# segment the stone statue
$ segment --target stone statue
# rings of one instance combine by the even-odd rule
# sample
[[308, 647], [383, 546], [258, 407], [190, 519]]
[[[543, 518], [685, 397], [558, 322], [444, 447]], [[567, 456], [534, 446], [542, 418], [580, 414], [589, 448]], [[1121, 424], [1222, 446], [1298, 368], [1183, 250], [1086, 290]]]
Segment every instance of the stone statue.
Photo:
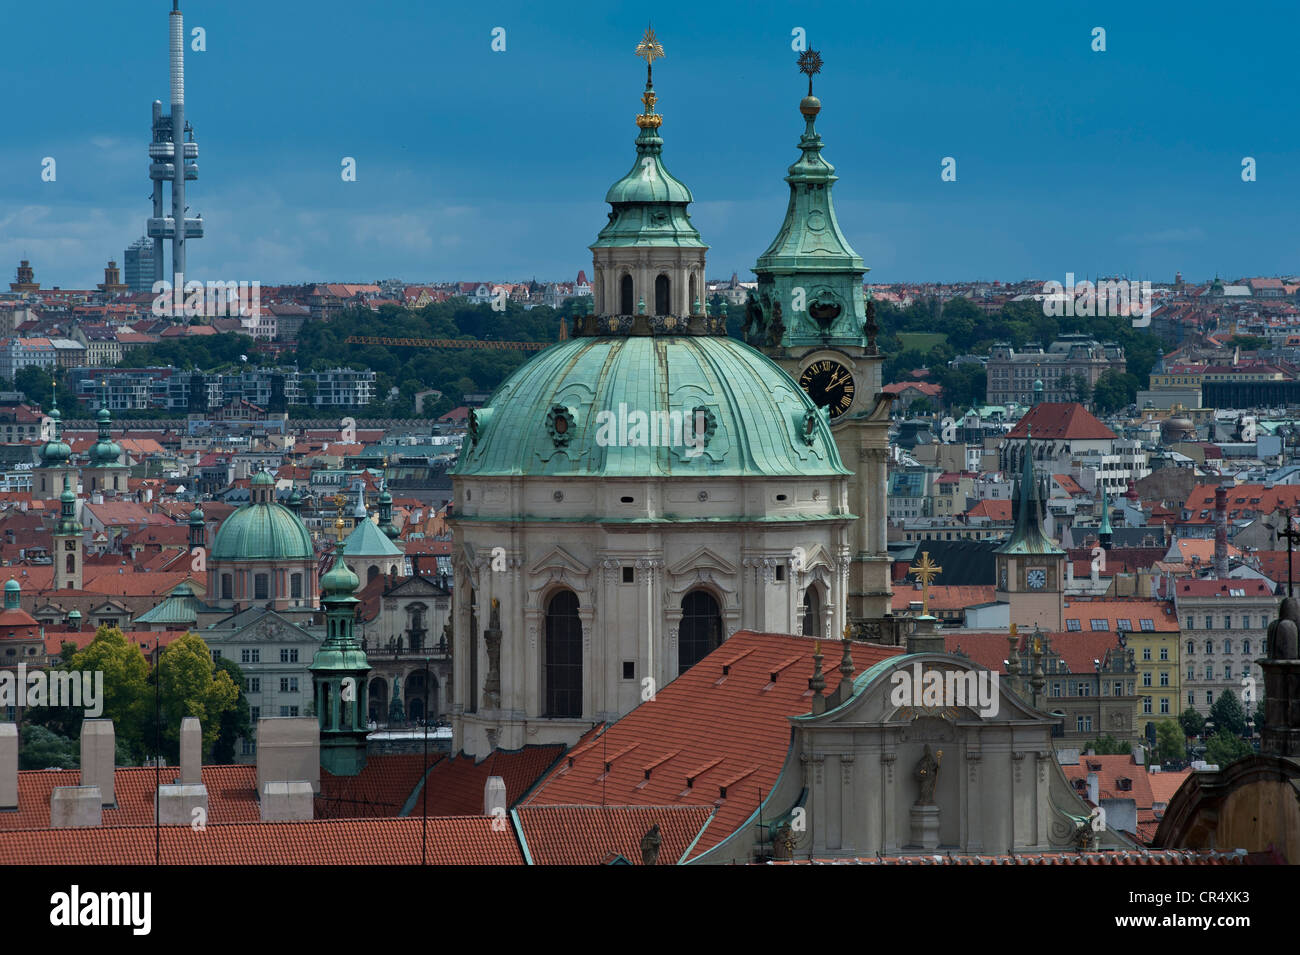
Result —
[[745, 317], [743, 331], [746, 342], [752, 345], [758, 341], [762, 326], [762, 310], [755, 296], [751, 292], [745, 303]]
[[773, 316], [768, 329], [767, 344], [770, 348], [780, 345], [785, 332], [785, 326], [782, 317], [782, 310], [780, 301], [773, 302]]
[[930, 746], [926, 743], [923, 754], [914, 771], [914, 775], [920, 783], [920, 794], [915, 804], [919, 806], [927, 806], [934, 805], [935, 786], [942, 756], [942, 750], [938, 751], [937, 756], [932, 752]]
[[1300, 659], [1300, 600], [1294, 597], [1287, 597], [1281, 603], [1278, 619], [1274, 620], [1268, 627], [1266, 648], [1267, 658], [1274, 660], [1289, 660]]
[[649, 866], [656, 865], [662, 841], [659, 823], [654, 823], [641, 839], [642, 864]]
[[866, 318], [863, 329], [868, 341], [868, 347], [875, 347], [878, 328], [875, 318], [875, 308], [873, 300], [868, 299], [866, 306]]

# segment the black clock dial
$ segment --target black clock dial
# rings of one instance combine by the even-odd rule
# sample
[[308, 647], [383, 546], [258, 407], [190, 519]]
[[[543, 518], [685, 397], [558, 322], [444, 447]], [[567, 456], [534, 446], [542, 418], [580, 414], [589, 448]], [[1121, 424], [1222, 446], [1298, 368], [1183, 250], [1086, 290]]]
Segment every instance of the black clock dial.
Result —
[[828, 409], [831, 419], [837, 418], [848, 410], [854, 401], [855, 385], [851, 371], [840, 363], [824, 358], [809, 365], [801, 374], [799, 384], [815, 404]]

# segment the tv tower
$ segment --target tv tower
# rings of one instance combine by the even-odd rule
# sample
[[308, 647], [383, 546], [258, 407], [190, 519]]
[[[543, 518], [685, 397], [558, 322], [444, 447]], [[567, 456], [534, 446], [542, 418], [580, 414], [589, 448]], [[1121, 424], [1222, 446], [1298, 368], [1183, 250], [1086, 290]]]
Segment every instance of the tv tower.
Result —
[[[153, 182], [153, 213], [147, 224], [147, 233], [154, 243], [154, 281], [164, 279], [163, 241], [170, 238], [172, 246], [172, 275], [167, 277], [176, 292], [182, 290], [186, 265], [185, 240], [204, 236], [202, 216], [186, 217], [185, 181], [198, 179], [198, 145], [193, 140], [193, 131], [184, 116], [184, 47], [186, 38], [183, 16], [179, 9], [179, 0], [173, 0], [173, 9], [170, 14], [170, 62], [171, 108], [169, 117], [162, 115], [162, 102], [155, 100], [152, 107], [152, 141], [149, 147], [150, 177]], [[171, 216], [163, 215], [163, 182], [171, 182]]]

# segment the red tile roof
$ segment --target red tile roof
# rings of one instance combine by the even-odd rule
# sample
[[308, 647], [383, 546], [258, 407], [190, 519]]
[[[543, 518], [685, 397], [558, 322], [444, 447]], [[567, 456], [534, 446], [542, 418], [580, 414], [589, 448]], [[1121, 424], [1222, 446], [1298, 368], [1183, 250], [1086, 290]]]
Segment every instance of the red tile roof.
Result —
[[1179, 771], [1173, 771], [1163, 770], [1158, 773], [1147, 773], [1147, 781], [1152, 793], [1153, 803], [1163, 804], [1167, 805], [1186, 779], [1191, 775], [1192, 770], [1186, 769]]
[[[252, 765], [211, 765], [202, 767], [202, 780], [208, 791], [208, 825], [257, 821], [260, 817], [256, 794], [256, 767]], [[0, 830], [48, 829], [50, 820], [50, 794], [56, 786], [79, 786], [80, 770], [36, 770], [18, 772], [18, 811], [0, 812]], [[116, 808], [103, 808], [103, 827], [152, 825], [154, 818], [155, 770], [151, 767], [117, 768], [114, 783]], [[179, 779], [179, 767], [163, 767], [161, 774], [162, 783], [167, 786]], [[0, 849], [0, 859], [9, 864], [17, 861]]]
[[1053, 403], [1045, 402], [1036, 405], [1020, 419], [1008, 435], [1008, 439], [1024, 439], [1031, 426], [1033, 438], [1067, 440], [1109, 440], [1117, 437], [1114, 433], [1078, 403]]
[[995, 523], [1012, 521], [1012, 504], [1011, 500], [991, 499], [986, 499], [978, 502], [966, 512], [966, 518], [987, 518]]
[[[716, 808], [717, 815], [691, 853], [692, 857], [712, 847], [747, 823], [775, 782], [788, 753], [791, 735], [790, 717], [810, 712], [815, 639], [790, 635], [740, 631], [636, 709], [572, 749], [526, 801], [524, 805], [692, 805]], [[859, 674], [874, 664], [902, 652], [900, 648], [854, 642], [851, 652]], [[839, 684], [839, 643], [828, 640], [823, 667], [827, 694]]]
[[[994, 584], [988, 585], [932, 585], [929, 590], [929, 608], [933, 611], [959, 610], [963, 608], [993, 601], [996, 588]], [[919, 589], [903, 586], [894, 588], [891, 607], [895, 613], [907, 610], [911, 602], [923, 600], [924, 592]]]
[[[492, 828], [493, 819], [482, 817], [428, 818], [427, 840], [423, 839], [424, 820], [418, 817], [357, 819], [275, 823], [210, 824], [198, 832], [185, 825], [161, 828], [161, 862], [175, 865], [419, 865], [425, 849], [431, 865], [522, 865], [524, 860], [512, 826], [500, 832]], [[85, 828], [31, 831], [0, 831], [0, 861], [13, 865], [152, 865], [155, 858], [155, 828], [151, 825], [113, 828]]]
[[[1118, 636], [1112, 632], [1055, 632], [1047, 634], [1050, 639], [1050, 648], [1060, 655], [1069, 672], [1076, 674], [1094, 672], [1093, 660], [1104, 660], [1107, 650], [1118, 646]], [[1008, 633], [979, 633], [945, 633], [945, 649], [951, 653], [960, 653], [973, 661], [995, 672], [1005, 672], [1003, 663], [1009, 653]], [[1019, 646], [1022, 657], [1027, 655], [1032, 634], [1021, 632]]]
[[1275, 587], [1269, 582], [1256, 579], [1236, 579], [1225, 581], [1214, 579], [1197, 579], [1185, 578], [1175, 582], [1174, 589], [1178, 597], [1245, 596], [1273, 596]]
[[[379, 816], [398, 816], [423, 777], [426, 758], [421, 754], [371, 754], [361, 773], [356, 776], [335, 776], [322, 766], [320, 773], [321, 792], [316, 802], [316, 818], [349, 818]], [[442, 753], [429, 753], [428, 764], [431, 768], [443, 758]]]
[[[1071, 784], [1076, 780], [1086, 780], [1088, 773], [1096, 773], [1098, 777], [1098, 794], [1101, 799], [1130, 798], [1134, 800], [1139, 811], [1139, 819], [1143, 810], [1150, 810], [1154, 801], [1146, 767], [1135, 763], [1131, 755], [1086, 755], [1080, 755], [1077, 765], [1066, 764], [1061, 767]], [[1120, 779], [1129, 779], [1132, 788], [1126, 790], [1119, 787]], [[1081, 790], [1075, 785], [1076, 790], [1086, 795], [1086, 790]]]
[[636, 866], [642, 864], [641, 841], [654, 824], [659, 824], [661, 841], [656, 865], [667, 865], [679, 862], [713, 817], [713, 809], [707, 806], [524, 806], [517, 810], [526, 849], [534, 865], [599, 865], [617, 853]]
[[[428, 779], [428, 812], [442, 816], [482, 815], [484, 806], [484, 789], [489, 776], [501, 776], [506, 786], [507, 806], [513, 806], [554, 766], [565, 750], [562, 744], [529, 745], [516, 751], [496, 750], [479, 762], [463, 754], [442, 761], [431, 770]], [[423, 795], [420, 800], [422, 812]]]
[[1129, 620], [1133, 632], [1141, 632], [1141, 619], [1152, 619], [1154, 632], [1176, 632], [1181, 629], [1171, 602], [1146, 599], [1125, 599], [1093, 600], [1071, 596], [1063, 610], [1063, 620], [1079, 620], [1082, 632], [1092, 631], [1091, 620], [1096, 619], [1105, 620], [1107, 630], [1115, 631], [1119, 620]]
[[[1290, 507], [1300, 504], [1300, 485], [1275, 485], [1271, 489], [1261, 484], [1241, 484], [1227, 490], [1227, 508], [1230, 514], [1235, 510], [1240, 512], [1248, 510], [1257, 515], [1271, 515], [1280, 507]], [[1184, 523], [1210, 524], [1214, 522], [1215, 516], [1214, 511], [1215, 483], [1195, 486], [1188, 496], [1183, 508], [1191, 513]]]

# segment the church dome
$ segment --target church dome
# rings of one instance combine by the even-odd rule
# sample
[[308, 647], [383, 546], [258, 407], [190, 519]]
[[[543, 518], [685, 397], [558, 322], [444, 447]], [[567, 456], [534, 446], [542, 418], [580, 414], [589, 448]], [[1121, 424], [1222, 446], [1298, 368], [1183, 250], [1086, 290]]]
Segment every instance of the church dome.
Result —
[[55, 466], [67, 463], [71, 457], [71, 447], [61, 438], [61, 413], [56, 404], [51, 408], [50, 417], [53, 423], [53, 438], [42, 446], [40, 453], [43, 463], [47, 466]]
[[322, 596], [343, 595], [352, 595], [359, 584], [359, 578], [340, 557], [334, 563], [330, 570], [321, 577], [320, 584], [320, 591]]
[[315, 560], [315, 554], [310, 535], [302, 521], [285, 506], [263, 499], [245, 505], [234, 511], [220, 526], [209, 558], [214, 561], [229, 560], [252, 561], [256, 560], [291, 561]]
[[[723, 335], [630, 335], [575, 337], [552, 346], [519, 369], [494, 394], [487, 407], [470, 412], [470, 446], [463, 451], [455, 473], [459, 476], [518, 475], [587, 475], [611, 477], [699, 476], [809, 476], [846, 474], [825, 416], [781, 368], [755, 349]], [[703, 448], [695, 441], [696, 409], [703, 409]], [[659, 434], [666, 419], [670, 434]]]

